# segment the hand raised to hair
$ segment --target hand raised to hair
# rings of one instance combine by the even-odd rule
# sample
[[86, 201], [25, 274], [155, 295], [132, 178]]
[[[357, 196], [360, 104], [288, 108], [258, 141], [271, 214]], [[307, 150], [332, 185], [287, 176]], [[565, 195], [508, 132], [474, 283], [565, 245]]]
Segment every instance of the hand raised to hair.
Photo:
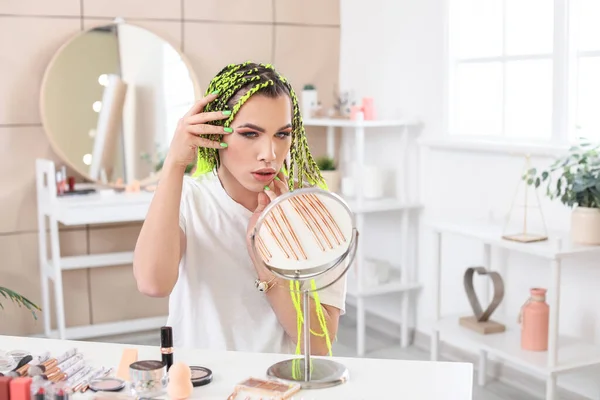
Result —
[[194, 162], [197, 156], [198, 147], [215, 148], [220, 149], [227, 146], [219, 142], [199, 137], [200, 135], [215, 134], [220, 135], [229, 134], [233, 131], [229, 128], [207, 124], [211, 121], [226, 119], [230, 116], [230, 111], [220, 112], [203, 112], [206, 105], [217, 98], [219, 94], [211, 94], [196, 102], [188, 112], [179, 121], [167, 154], [165, 161], [165, 165], [169, 165], [185, 169], [190, 163]]

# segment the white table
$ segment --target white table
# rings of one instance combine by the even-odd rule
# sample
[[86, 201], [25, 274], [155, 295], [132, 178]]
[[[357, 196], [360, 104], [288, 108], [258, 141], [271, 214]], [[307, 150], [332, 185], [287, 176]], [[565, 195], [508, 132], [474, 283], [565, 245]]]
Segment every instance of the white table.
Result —
[[[472, 381], [473, 371], [472, 364], [466, 363], [419, 361], [389, 360], [354, 358], [334, 358], [349, 368], [350, 379], [345, 384], [331, 388], [306, 391], [302, 391], [293, 398], [297, 400], [340, 399], [348, 400], [357, 399], [463, 400], [472, 400]], [[231, 393], [235, 385], [248, 377], [265, 378], [267, 368], [274, 363], [289, 358], [287, 355], [232, 352], [176, 348], [174, 354], [175, 361], [182, 361], [189, 365], [197, 365], [209, 368], [213, 371], [213, 382], [205, 386], [195, 388], [192, 398], [207, 400], [216, 399], [223, 400]], [[0, 350], [7, 351], [21, 349], [37, 354], [50, 351], [53, 356], [76, 346], [90, 366], [118, 367], [123, 348], [134, 347], [138, 349], [139, 359], [160, 359], [159, 347], [147, 346], [136, 346], [116, 344], [22, 337], [0, 336]], [[157, 343], [161, 340], [157, 330]]]

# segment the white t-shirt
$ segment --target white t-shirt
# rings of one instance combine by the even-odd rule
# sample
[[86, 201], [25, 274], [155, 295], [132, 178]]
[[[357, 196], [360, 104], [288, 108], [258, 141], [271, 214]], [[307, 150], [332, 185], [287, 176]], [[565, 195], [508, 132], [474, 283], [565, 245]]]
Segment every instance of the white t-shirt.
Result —
[[[178, 280], [170, 296], [168, 325], [173, 327], [174, 345], [178, 347], [205, 348], [223, 350], [274, 353], [294, 353], [295, 345], [285, 332], [278, 320], [265, 295], [255, 288], [256, 272], [247, 251], [246, 240], [247, 225], [252, 213], [229, 196], [223, 188], [216, 173], [209, 173], [198, 178], [184, 177], [180, 210], [180, 226], [187, 238], [186, 251], [180, 263]], [[346, 281], [345, 276], [333, 285], [319, 292], [321, 302], [338, 308], [345, 313]], [[313, 327], [314, 330], [320, 331], [320, 327]]]

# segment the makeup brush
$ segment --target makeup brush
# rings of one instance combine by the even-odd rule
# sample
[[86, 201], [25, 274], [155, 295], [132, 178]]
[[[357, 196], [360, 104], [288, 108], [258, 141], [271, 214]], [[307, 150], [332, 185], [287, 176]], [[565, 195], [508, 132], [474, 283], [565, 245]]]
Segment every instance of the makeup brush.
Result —
[[28, 376], [32, 377], [32, 378], [36, 376], [41, 376], [42, 378], [46, 378], [44, 374], [45, 370], [45, 367], [40, 365], [33, 365], [35, 366], [31, 366], [28, 371]]

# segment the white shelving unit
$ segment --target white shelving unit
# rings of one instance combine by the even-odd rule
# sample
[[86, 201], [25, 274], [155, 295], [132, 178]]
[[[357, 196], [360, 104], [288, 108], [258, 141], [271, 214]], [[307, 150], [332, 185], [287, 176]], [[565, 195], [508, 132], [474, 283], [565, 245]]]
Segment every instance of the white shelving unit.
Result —
[[409, 213], [420, 210], [421, 206], [416, 200], [409, 198], [408, 181], [408, 142], [409, 128], [415, 126], [416, 122], [405, 120], [377, 120], [373, 121], [334, 119], [309, 119], [304, 121], [305, 126], [322, 127], [327, 127], [327, 155], [333, 159], [335, 155], [335, 136], [336, 128], [341, 128], [344, 134], [354, 134], [355, 161], [359, 171], [365, 166], [365, 136], [367, 131], [376, 128], [390, 128], [398, 130], [399, 138], [399, 163], [397, 171], [405, 175], [404, 186], [397, 197], [377, 199], [365, 199], [362, 194], [361, 183], [358, 179], [354, 184], [356, 197], [345, 199], [355, 214], [357, 230], [362, 233], [365, 225], [365, 216], [370, 213], [396, 211], [401, 212], [399, 229], [401, 230], [401, 242], [399, 248], [402, 258], [400, 280], [373, 287], [365, 286], [363, 276], [365, 261], [365, 257], [362, 243], [360, 239], [355, 261], [356, 275], [356, 280], [349, 279], [347, 292], [349, 296], [348, 302], [356, 304], [357, 312], [357, 354], [362, 357], [365, 353], [365, 340], [366, 300], [375, 296], [397, 293], [402, 293], [402, 300], [398, 307], [401, 317], [401, 346], [405, 347], [409, 345], [408, 320], [410, 305], [410, 292], [418, 289], [422, 286], [416, 282], [409, 281], [412, 274], [409, 268], [414, 267], [417, 258], [411, 260], [409, 256], [411, 252], [408, 247], [409, 225]]
[[[600, 364], [600, 346], [595, 346], [574, 338], [559, 334], [561, 271], [561, 261], [571, 256], [585, 254], [596, 258], [600, 257], [600, 246], [585, 246], [573, 244], [565, 235], [549, 235], [549, 241], [525, 244], [502, 239], [501, 227], [487, 223], [469, 223], [459, 222], [438, 222], [429, 224], [435, 235], [436, 267], [432, 285], [435, 289], [435, 322], [431, 339], [431, 360], [437, 360], [439, 356], [439, 344], [440, 340], [453, 344], [465, 344], [479, 351], [479, 385], [485, 385], [487, 357], [493, 355], [507, 362], [528, 370], [546, 379], [546, 400], [557, 400], [557, 374], [594, 365]], [[514, 319], [506, 319], [505, 301], [500, 306], [498, 312], [491, 318], [506, 324], [506, 332], [497, 334], [481, 335], [459, 325], [458, 318], [463, 315], [441, 316], [441, 243], [443, 234], [451, 234], [478, 240], [484, 245], [484, 257], [482, 264], [487, 270], [492, 268], [492, 248], [500, 249], [504, 253], [502, 259], [505, 259], [506, 252], [511, 251], [543, 258], [549, 262], [550, 283], [548, 289], [550, 312], [548, 352], [534, 352], [522, 350], [520, 344], [520, 327]], [[490, 287], [487, 286], [484, 300], [488, 305], [490, 298]], [[507, 265], [499, 265], [500, 273], [506, 270]]]
[[[153, 195], [147, 192], [129, 193], [116, 193], [109, 195], [94, 194], [60, 197], [56, 196], [55, 163], [49, 160], [37, 159], [36, 164], [36, 179], [37, 189], [39, 261], [42, 295], [42, 303], [44, 326], [44, 336], [62, 339], [79, 339], [156, 329], [166, 322], [166, 316], [73, 327], [66, 327], [62, 275], [63, 271], [88, 268], [98, 268], [116, 265], [124, 265], [133, 263], [133, 251], [72, 256], [60, 256], [59, 223], [70, 226], [144, 221]], [[49, 281], [53, 281], [57, 330], [51, 330], [51, 318]], [[48, 229], [50, 246], [49, 258], [47, 239]]]

